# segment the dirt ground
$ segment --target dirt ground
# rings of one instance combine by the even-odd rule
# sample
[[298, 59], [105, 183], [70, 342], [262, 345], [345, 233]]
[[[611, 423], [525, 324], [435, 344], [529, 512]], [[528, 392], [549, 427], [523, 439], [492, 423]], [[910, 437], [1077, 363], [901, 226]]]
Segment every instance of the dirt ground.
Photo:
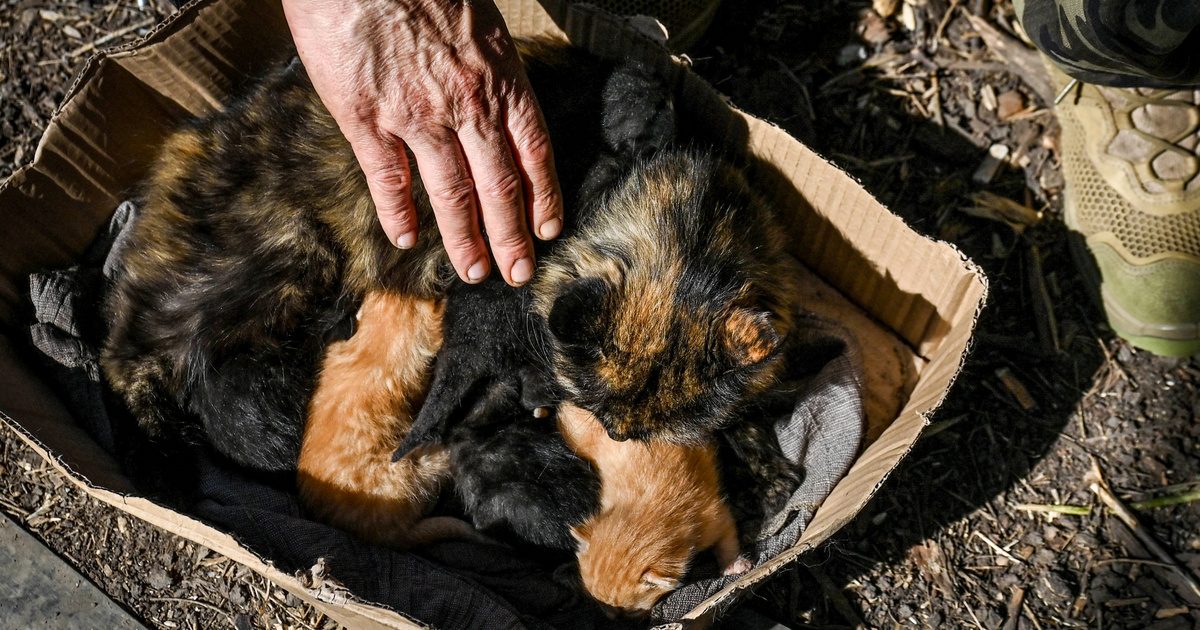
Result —
[[[747, 603], [793, 627], [1200, 628], [1200, 604], [1182, 579], [1105, 508], [1090, 488], [1096, 466], [1117, 496], [1176, 561], [1200, 574], [1200, 362], [1156, 358], [1115, 340], [1079, 278], [1061, 219], [1062, 178], [1057, 161], [1057, 129], [1045, 85], [1013, 26], [1011, 5], [999, 0], [834, 1], [822, 3], [757, 0], [725, 3], [710, 34], [689, 54], [695, 69], [742, 108], [783, 127], [859, 179], [869, 191], [921, 232], [952, 242], [985, 269], [992, 289], [971, 358], [925, 438], [861, 516], [806, 562], [767, 583]], [[0, 434], [0, 506], [142, 619], [158, 627], [328, 627], [331, 622], [223, 557], [127, 518], [75, 490], [5, 431]], [[109, 46], [135, 37], [170, 9], [133, 2], [0, 0], [0, 179], [31, 158], [36, 139], [94, 40]], [[1006, 148], [1008, 164], [982, 183], [972, 177], [995, 144]]]

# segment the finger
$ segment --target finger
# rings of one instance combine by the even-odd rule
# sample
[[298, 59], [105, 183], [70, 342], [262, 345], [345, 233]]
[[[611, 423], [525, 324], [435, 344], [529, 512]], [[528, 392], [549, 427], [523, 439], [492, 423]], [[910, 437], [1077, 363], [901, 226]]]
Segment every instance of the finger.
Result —
[[412, 199], [412, 179], [404, 144], [400, 139], [385, 132], [369, 131], [365, 128], [347, 135], [354, 153], [364, 174], [380, 224], [391, 243], [398, 247], [405, 249], [413, 247], [417, 239], [418, 224], [416, 211]]
[[534, 253], [526, 222], [525, 199], [520, 175], [513, 162], [507, 136], [498, 124], [490, 125], [485, 117], [483, 125], [469, 124], [459, 130], [459, 139], [474, 181], [482, 219], [488, 238], [488, 243], [497, 265], [506, 282], [514, 286], [524, 285], [532, 277], [534, 266]]
[[425, 129], [420, 137], [409, 141], [450, 261], [461, 279], [470, 283], [480, 282], [488, 275], [490, 266], [486, 247], [481, 234], [475, 197], [475, 187], [456, 136], [450, 129], [442, 127], [435, 130]]
[[557, 237], [561, 232], [563, 225], [563, 204], [549, 134], [535, 99], [531, 95], [507, 112], [506, 125], [516, 165], [523, 178], [531, 225], [535, 234], [542, 240], [549, 240]]

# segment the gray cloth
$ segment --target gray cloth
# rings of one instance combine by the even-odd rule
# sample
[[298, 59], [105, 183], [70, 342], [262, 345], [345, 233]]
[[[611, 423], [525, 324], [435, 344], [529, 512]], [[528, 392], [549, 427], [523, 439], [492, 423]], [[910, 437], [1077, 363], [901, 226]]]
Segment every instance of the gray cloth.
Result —
[[[578, 577], [569, 566], [506, 547], [449, 541], [410, 554], [367, 544], [339, 530], [309, 519], [301, 510], [291, 479], [268, 478], [237, 468], [203, 447], [197, 447], [195, 493], [182, 509], [223, 530], [283, 570], [306, 573], [323, 558], [328, 576], [359, 598], [394, 609], [417, 620], [443, 628], [609, 628], [630, 625], [608, 619], [575, 585]], [[836, 324], [801, 315], [801, 332], [788, 349], [803, 359], [807, 349], [838, 342], [843, 351], [786, 386], [796, 393], [795, 408], [776, 419], [774, 427], [784, 454], [803, 474], [803, 480], [781, 513], [766, 518], [754, 549], [744, 551], [758, 566], [794, 545], [818, 506], [851, 465], [860, 445], [864, 426], [857, 354], [853, 343]], [[97, 356], [104, 334], [100, 306], [114, 260], [118, 259], [125, 227], [137, 211], [128, 201], [115, 212], [112, 222], [75, 267], [30, 276], [30, 294], [36, 318], [30, 329], [33, 346], [40, 351], [48, 379], [72, 409], [81, 425], [109, 452], [120, 453], [120, 427], [131, 421], [103, 385]], [[701, 556], [688, 584], [661, 600], [651, 617], [658, 622], [673, 621], [737, 578], [717, 576], [713, 562]]]

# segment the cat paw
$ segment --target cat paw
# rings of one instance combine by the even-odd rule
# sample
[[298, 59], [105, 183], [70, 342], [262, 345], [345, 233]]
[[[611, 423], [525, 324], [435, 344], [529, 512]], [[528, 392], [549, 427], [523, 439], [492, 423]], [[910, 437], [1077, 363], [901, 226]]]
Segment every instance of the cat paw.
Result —
[[721, 575], [726, 576], [739, 575], [748, 571], [753, 567], [752, 562], [744, 556], [739, 556], [724, 569]]

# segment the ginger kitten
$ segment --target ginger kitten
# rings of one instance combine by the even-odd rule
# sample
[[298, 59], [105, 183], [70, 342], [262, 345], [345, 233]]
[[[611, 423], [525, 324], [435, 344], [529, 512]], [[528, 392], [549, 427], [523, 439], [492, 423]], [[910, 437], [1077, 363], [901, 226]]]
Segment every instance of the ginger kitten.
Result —
[[588, 592], [611, 612], [634, 616], [647, 616], [657, 601], [680, 586], [696, 554], [712, 549], [725, 576], [749, 571], [751, 563], [739, 554], [737, 526], [720, 493], [715, 451], [712, 445], [682, 445], [665, 442], [613, 441], [593, 415], [566, 402], [559, 409], [559, 428], [570, 447], [596, 467], [601, 479], [600, 512], [572, 530], [579, 543], [577, 551], [581, 577]]
[[432, 363], [442, 341], [442, 301], [373, 290], [365, 295], [354, 336], [329, 345], [310, 406], [299, 458], [297, 482], [302, 503], [320, 519], [372, 542], [403, 548], [447, 538], [472, 538], [475, 531], [464, 522], [450, 517], [424, 518], [450, 477], [449, 455], [441, 445], [422, 447], [393, 463], [392, 455], [424, 398]]

